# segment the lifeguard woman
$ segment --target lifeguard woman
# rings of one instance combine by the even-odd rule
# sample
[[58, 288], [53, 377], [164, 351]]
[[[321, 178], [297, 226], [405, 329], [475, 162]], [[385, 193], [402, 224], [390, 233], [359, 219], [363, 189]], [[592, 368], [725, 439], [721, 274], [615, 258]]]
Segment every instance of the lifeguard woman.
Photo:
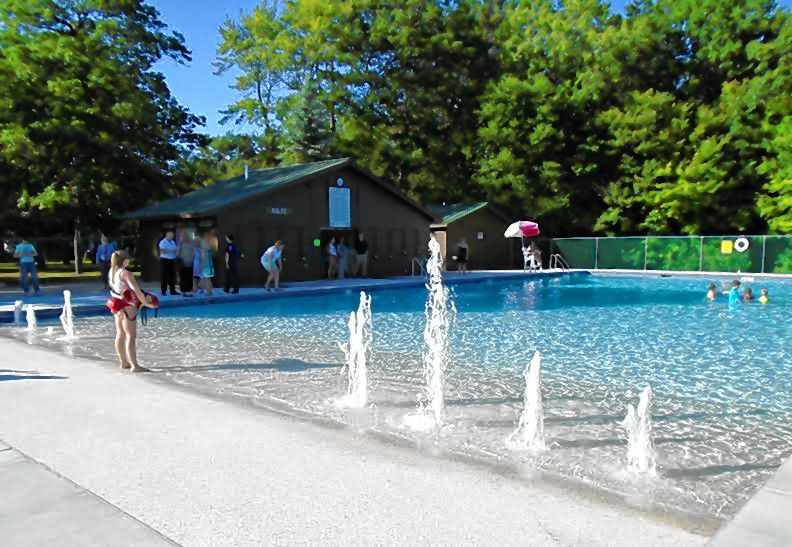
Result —
[[144, 306], [152, 308], [158, 307], [158, 302], [155, 296], [145, 294], [140, 288], [133, 274], [127, 269], [130, 261], [128, 254], [122, 250], [117, 250], [112, 254], [109, 276], [111, 295], [106, 304], [114, 317], [116, 331], [115, 348], [120, 364], [120, 368], [136, 372], [149, 372], [147, 368], [140, 366], [137, 361], [136, 346], [137, 324], [136, 325], [137, 310]]

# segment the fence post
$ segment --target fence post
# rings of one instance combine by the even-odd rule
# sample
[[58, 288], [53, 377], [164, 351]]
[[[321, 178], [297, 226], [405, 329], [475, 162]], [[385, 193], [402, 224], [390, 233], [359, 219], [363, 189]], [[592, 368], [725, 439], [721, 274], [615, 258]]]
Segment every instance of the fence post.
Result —
[[763, 236], [762, 257], [761, 273], [765, 273], [765, 269], [766, 249], [766, 245], [767, 235]]
[[598, 269], [598, 255], [599, 237], [595, 238], [595, 270]]
[[643, 270], [645, 271], [647, 270], [648, 250], [648, 237], [649, 236], [645, 237], [645, 247]]
[[700, 243], [699, 264], [699, 272], [703, 271], [703, 247], [704, 237], [700, 235]]

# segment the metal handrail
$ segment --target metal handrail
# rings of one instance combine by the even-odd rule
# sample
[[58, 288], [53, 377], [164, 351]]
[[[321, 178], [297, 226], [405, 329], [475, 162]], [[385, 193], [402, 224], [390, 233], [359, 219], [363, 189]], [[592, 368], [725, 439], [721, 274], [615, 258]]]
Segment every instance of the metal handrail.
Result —
[[551, 269], [560, 269], [565, 272], [569, 272], [569, 268], [568, 264], [562, 256], [557, 253], [555, 253], [550, 256], [549, 267]]
[[411, 274], [412, 276], [416, 275], [416, 265], [418, 266], [421, 276], [425, 276], [427, 273], [426, 266], [426, 262], [427, 262], [426, 258], [417, 257], [413, 256], [411, 264]]

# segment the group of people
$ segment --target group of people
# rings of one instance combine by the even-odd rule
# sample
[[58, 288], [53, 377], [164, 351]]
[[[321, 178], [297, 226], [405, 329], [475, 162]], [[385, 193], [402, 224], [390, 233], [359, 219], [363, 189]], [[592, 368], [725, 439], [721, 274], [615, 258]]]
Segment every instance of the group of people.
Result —
[[731, 283], [731, 288], [725, 291], [719, 292], [714, 282], [709, 285], [706, 297], [709, 302], [715, 301], [717, 297], [721, 294], [728, 297], [728, 303], [730, 307], [741, 303], [750, 303], [756, 301], [762, 304], [769, 304], [769, 292], [767, 288], [760, 289], [760, 295], [757, 300], [750, 287], [746, 287], [741, 294], [740, 289], [741, 285], [740, 281], [735, 279]]
[[[168, 230], [158, 245], [161, 270], [161, 294], [179, 295], [176, 289], [176, 278], [178, 273], [179, 287], [183, 296], [191, 297], [197, 294], [213, 295], [215, 271], [214, 253], [211, 241], [205, 236], [190, 237], [190, 233], [184, 232], [179, 242], [175, 240], [174, 230]], [[242, 256], [234, 241], [234, 236], [230, 234], [226, 236], [226, 245], [224, 253], [224, 263], [226, 270], [224, 292], [237, 294], [239, 290], [239, 277], [238, 272], [239, 260]]]
[[[347, 246], [345, 237], [339, 238], [337, 243], [336, 237], [332, 237], [326, 247], [327, 275], [327, 279], [342, 279], [348, 276], [357, 277], [367, 277], [368, 269], [368, 244], [363, 233], [359, 233], [357, 238], [351, 248]], [[354, 248], [354, 254], [351, 252]]]
[[[213, 249], [208, 238], [199, 236], [192, 238], [186, 233], [182, 234], [181, 240], [176, 243], [174, 231], [168, 230], [158, 244], [161, 267], [161, 294], [179, 295], [176, 289], [177, 272], [182, 296], [190, 297], [196, 294], [212, 295], [213, 291], [213, 279], [215, 275]], [[366, 277], [368, 272], [368, 244], [363, 233], [360, 233], [352, 248], [347, 247], [345, 238], [340, 238], [339, 244], [333, 236], [326, 247], [327, 275], [328, 279], [343, 278], [349, 275]], [[268, 275], [265, 284], [267, 290], [279, 290], [280, 276], [283, 269], [283, 259], [282, 255], [285, 244], [283, 240], [277, 240], [274, 244], [265, 250], [260, 259], [260, 263]], [[223, 254], [225, 270], [225, 292], [235, 294], [239, 292], [239, 261], [243, 256], [234, 241], [234, 236], [229, 234], [226, 238], [226, 246]], [[101, 245], [96, 256], [111, 254], [114, 248], [105, 250]]]

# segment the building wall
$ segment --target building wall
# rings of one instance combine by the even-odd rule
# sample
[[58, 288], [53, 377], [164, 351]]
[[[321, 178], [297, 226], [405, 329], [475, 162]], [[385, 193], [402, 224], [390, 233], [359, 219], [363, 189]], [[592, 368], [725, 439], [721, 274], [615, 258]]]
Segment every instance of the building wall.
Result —
[[[218, 242], [216, 257], [217, 285], [224, 282], [223, 254], [226, 234], [232, 234], [244, 257], [240, 262], [240, 279], [243, 284], [253, 285], [265, 283], [266, 274], [259, 261], [263, 252], [278, 239], [285, 241], [283, 281], [290, 281], [322, 278], [327, 266], [324, 259], [326, 244], [332, 235], [346, 237], [351, 251], [350, 240], [362, 231], [369, 243], [369, 277], [379, 277], [409, 274], [412, 258], [425, 250], [429, 235], [429, 217], [353, 169], [340, 169], [262, 196], [218, 211], [215, 219], [204, 219], [205, 223], [216, 223], [213, 232]], [[351, 230], [329, 230], [329, 188], [334, 187], [338, 178], [343, 178], [343, 186], [350, 189]], [[147, 278], [159, 278], [156, 244], [167, 221], [141, 224], [141, 245], [146, 249], [142, 263]], [[319, 240], [319, 246], [314, 246], [314, 240]]]
[[[446, 253], [448, 270], [456, 270], [456, 265], [450, 258], [457, 254], [458, 243], [462, 238], [466, 238], [469, 246], [469, 252], [468, 269], [509, 269], [513, 267], [514, 259], [514, 240], [502, 237], [509, 223], [493, 212], [487, 206], [452, 223], [447, 226], [447, 248]], [[484, 239], [477, 238], [480, 233]]]

